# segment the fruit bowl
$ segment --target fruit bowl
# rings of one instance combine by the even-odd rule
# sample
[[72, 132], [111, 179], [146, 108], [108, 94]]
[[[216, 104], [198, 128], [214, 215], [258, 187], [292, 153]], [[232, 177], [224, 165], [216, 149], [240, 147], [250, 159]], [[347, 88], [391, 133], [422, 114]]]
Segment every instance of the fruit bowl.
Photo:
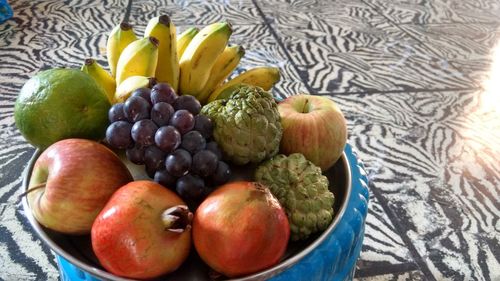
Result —
[[[242, 278], [230, 280], [349, 280], [353, 277], [356, 261], [360, 252], [364, 235], [364, 226], [368, 208], [368, 180], [362, 163], [358, 160], [351, 147], [347, 144], [341, 157], [334, 166], [324, 173], [330, 181], [330, 189], [335, 195], [335, 216], [332, 222], [326, 230], [304, 241], [298, 242], [290, 242], [286, 254], [278, 264], [266, 270]], [[26, 215], [31, 225], [41, 240], [49, 246], [56, 256], [62, 280], [78, 281], [83, 280], [130, 280], [113, 275], [102, 268], [99, 264], [91, 249], [90, 236], [73, 236], [65, 235], [49, 230], [38, 223], [33, 216], [27, 200], [23, 197], [22, 203]], [[214, 280], [210, 270], [192, 250], [189, 258], [178, 270], [171, 274], [155, 280]], [[27, 190], [33, 166], [41, 152], [37, 150], [31, 159], [24, 173], [22, 186], [23, 192]], [[248, 167], [242, 167], [234, 172], [234, 178], [251, 180], [248, 173]], [[131, 171], [135, 178], [142, 177], [141, 172]]]

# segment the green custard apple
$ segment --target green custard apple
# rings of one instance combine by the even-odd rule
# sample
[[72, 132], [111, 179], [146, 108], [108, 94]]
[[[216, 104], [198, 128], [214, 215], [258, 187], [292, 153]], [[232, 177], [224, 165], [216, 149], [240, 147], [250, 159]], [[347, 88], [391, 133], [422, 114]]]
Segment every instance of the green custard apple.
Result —
[[321, 169], [308, 160], [301, 153], [295, 153], [288, 156], [281, 154], [275, 156], [262, 164], [256, 169], [255, 176], [255, 180], [267, 186], [279, 201], [285, 209], [289, 220], [291, 231], [291, 240], [295, 241], [306, 239], [312, 234], [326, 229], [332, 221], [334, 214], [333, 206], [334, 202], [334, 195], [329, 189], [329, 183], [327, 177], [323, 175]]
[[276, 103], [271, 94], [259, 87], [247, 85], [243, 85], [234, 89], [233, 93], [226, 99], [216, 100], [208, 104], [203, 107], [201, 113], [211, 118], [214, 123], [214, 129], [213, 134], [214, 138], [220, 146], [226, 158], [233, 163], [239, 165], [243, 165], [249, 163], [258, 163], [277, 154], [282, 136], [282, 128], [279, 114]]

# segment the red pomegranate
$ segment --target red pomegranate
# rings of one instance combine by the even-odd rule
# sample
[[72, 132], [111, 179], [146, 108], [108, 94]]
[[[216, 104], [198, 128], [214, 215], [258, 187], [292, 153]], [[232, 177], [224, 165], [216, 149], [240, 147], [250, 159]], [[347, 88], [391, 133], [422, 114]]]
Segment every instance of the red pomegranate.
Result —
[[285, 212], [278, 201], [264, 185], [254, 182], [245, 182], [241, 181], [226, 184], [218, 188], [207, 197], [197, 209], [193, 221], [193, 239], [195, 247], [199, 255], [212, 269], [229, 277], [237, 277], [261, 271], [278, 263], [286, 250], [290, 234], [289, 223]]
[[91, 229], [91, 239], [93, 250], [104, 268], [115, 275], [137, 279], [150, 279], [174, 271], [182, 264], [189, 254], [191, 242], [191, 222], [193, 215], [182, 200], [175, 193], [152, 181], [134, 181], [123, 186], [116, 191], [96, 219]]

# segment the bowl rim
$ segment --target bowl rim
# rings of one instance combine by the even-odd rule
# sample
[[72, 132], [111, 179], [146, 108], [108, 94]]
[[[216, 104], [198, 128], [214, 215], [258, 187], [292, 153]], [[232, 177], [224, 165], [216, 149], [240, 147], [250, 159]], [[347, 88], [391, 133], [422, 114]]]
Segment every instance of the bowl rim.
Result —
[[[250, 281], [261, 280], [273, 277], [293, 266], [309, 254], [315, 249], [332, 233], [343, 217], [347, 208], [352, 189], [352, 172], [350, 166], [349, 160], [344, 150], [340, 158], [345, 172], [345, 188], [344, 195], [341, 202], [344, 202], [327, 229], [303, 250], [296, 254], [265, 270], [249, 275], [240, 278], [226, 279], [226, 281]], [[122, 281], [131, 281], [136, 279], [130, 279], [114, 275], [106, 271], [84, 263], [71, 255], [55, 243], [44, 230], [40, 223], [34, 218], [26, 196], [22, 196], [22, 203], [25, 215], [38, 236], [50, 249], [73, 265], [81, 270], [85, 271], [98, 278], [105, 278], [105, 280]], [[22, 192], [27, 191], [31, 174], [35, 163], [42, 152], [40, 149], [37, 149], [32, 156], [23, 172], [22, 187]]]

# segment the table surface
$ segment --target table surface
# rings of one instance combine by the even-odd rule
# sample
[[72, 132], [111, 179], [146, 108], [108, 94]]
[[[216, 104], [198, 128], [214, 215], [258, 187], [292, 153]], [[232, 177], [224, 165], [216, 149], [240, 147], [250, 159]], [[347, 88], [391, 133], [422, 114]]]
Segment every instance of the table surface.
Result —
[[0, 26], [0, 280], [56, 280], [58, 275], [53, 254], [33, 233], [16, 198], [20, 194], [21, 174], [34, 150], [20, 135], [14, 124], [13, 106], [22, 84], [38, 71], [58, 66], [79, 68], [85, 57], [95, 57], [105, 65], [104, 50], [107, 36], [112, 27], [123, 20], [131, 23], [138, 34], [142, 34], [148, 19], [159, 14], [169, 14], [180, 32], [193, 24], [198, 26], [226, 19], [235, 26], [231, 42], [243, 45], [247, 52], [241, 63], [241, 70], [257, 65], [275, 65], [282, 69], [282, 79], [272, 92], [281, 97], [304, 92], [332, 97], [339, 105], [348, 121], [349, 141], [366, 165], [371, 183], [371, 197], [363, 250], [357, 265], [356, 280], [500, 280], [499, 216], [500, 150], [500, 2], [496, 0], [438, 0], [434, 1], [386, 0], [307, 0], [288, 1], [234, 0], [205, 1], [115, 0], [44, 1], [10, 0], [15, 16]]

